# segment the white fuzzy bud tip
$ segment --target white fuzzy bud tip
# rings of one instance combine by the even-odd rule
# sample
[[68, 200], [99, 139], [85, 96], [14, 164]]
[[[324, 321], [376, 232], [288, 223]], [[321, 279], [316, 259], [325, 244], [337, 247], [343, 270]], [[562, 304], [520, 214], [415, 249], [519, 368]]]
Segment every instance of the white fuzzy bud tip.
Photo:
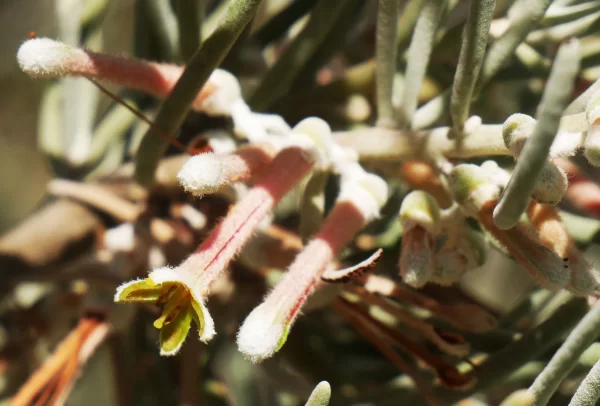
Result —
[[17, 53], [17, 60], [22, 71], [35, 78], [46, 78], [63, 76], [68, 70], [65, 66], [65, 61], [75, 56], [79, 53], [86, 53], [76, 48], [68, 45], [48, 38], [35, 38], [24, 42], [20, 47]]
[[206, 153], [193, 156], [185, 162], [178, 174], [178, 180], [185, 190], [199, 197], [216, 192], [223, 187], [230, 183], [221, 158], [214, 154]]
[[290, 326], [284, 322], [276, 309], [270, 309], [267, 304], [263, 303], [254, 309], [245, 320], [238, 333], [237, 340], [238, 348], [250, 362], [258, 363], [274, 355], [283, 345], [286, 341]]

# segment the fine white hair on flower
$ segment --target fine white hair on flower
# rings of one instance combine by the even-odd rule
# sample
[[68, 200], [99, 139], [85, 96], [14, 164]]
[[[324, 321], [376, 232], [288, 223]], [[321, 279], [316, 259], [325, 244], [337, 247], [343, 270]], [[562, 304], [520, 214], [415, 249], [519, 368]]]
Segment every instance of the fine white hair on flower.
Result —
[[284, 342], [288, 331], [288, 325], [278, 317], [279, 308], [275, 309], [270, 309], [267, 304], [263, 303], [254, 309], [245, 320], [240, 329], [237, 336], [237, 343], [239, 351], [243, 353], [245, 357], [254, 363], [259, 363], [275, 354]]
[[48, 77], [55, 77], [63, 75], [65, 72], [64, 66], [66, 58], [71, 58], [75, 56], [79, 53], [85, 54], [83, 51], [60, 42], [47, 38], [35, 38], [24, 42], [20, 47], [17, 53], [17, 60], [20, 67], [24, 72], [33, 77], [39, 78]]
[[204, 153], [192, 157], [186, 161], [177, 176], [178, 180], [185, 190], [197, 196], [201, 196], [217, 192], [219, 189], [228, 184], [228, 180], [223, 165], [223, 161], [219, 156], [209, 153]]

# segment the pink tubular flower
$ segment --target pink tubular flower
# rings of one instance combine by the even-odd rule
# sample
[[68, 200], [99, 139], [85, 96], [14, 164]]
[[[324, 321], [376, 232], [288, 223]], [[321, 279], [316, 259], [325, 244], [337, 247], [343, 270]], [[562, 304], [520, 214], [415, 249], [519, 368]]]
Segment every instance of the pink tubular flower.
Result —
[[[17, 59], [22, 70], [29, 75], [36, 78], [53, 78], [69, 76], [81, 76], [106, 80], [124, 86], [144, 91], [159, 97], [165, 97], [170, 93], [183, 71], [183, 67], [171, 64], [157, 63], [94, 52], [85, 50], [47, 38], [36, 38], [24, 42], [17, 52]], [[214, 110], [215, 98], [224, 99], [223, 93], [227, 93], [226, 99], [236, 100], [242, 96], [237, 79], [227, 72], [220, 70], [215, 70], [207, 83], [199, 93], [192, 107], [198, 111]], [[222, 104], [220, 99], [216, 104]]]
[[326, 268], [364, 225], [379, 214], [379, 209], [387, 197], [387, 186], [381, 178], [363, 172], [358, 178], [349, 179], [342, 183], [340, 195], [333, 209], [327, 217], [321, 230], [296, 258], [282, 280], [260, 305], [251, 312], [239, 330], [237, 342], [241, 352], [253, 362], [259, 362], [271, 356], [281, 348], [285, 342], [288, 334], [305, 301], [315, 288], [315, 284]]
[[305, 144], [304, 148], [300, 146], [293, 146], [283, 149], [266, 169], [265, 174], [258, 182], [231, 210], [221, 223], [216, 226], [209, 236], [189, 258], [176, 268], [162, 267], [151, 272], [148, 278], [125, 283], [118, 288], [115, 297], [115, 301], [129, 301], [152, 302], [164, 306], [162, 316], [154, 322], [155, 327], [161, 330], [160, 337], [161, 355], [173, 355], [177, 353], [189, 331], [192, 319], [198, 324], [201, 340], [207, 342], [215, 335], [214, 324], [204, 305], [204, 299], [207, 295], [212, 284], [249, 239], [261, 222], [273, 209], [279, 200], [311, 170], [317, 158], [316, 147], [309, 140], [321, 138], [326, 139], [330, 137], [329, 127], [321, 120], [312, 118], [303, 121], [296, 127], [297, 131], [298, 144]]

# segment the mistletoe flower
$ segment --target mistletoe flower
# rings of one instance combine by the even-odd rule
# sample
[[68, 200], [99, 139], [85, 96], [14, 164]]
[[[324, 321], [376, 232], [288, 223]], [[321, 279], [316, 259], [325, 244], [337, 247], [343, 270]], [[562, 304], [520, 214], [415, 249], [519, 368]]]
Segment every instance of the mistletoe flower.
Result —
[[327, 217], [323, 226], [314, 238], [295, 259], [281, 281], [259, 306], [250, 313], [239, 330], [237, 341], [239, 349], [250, 361], [259, 362], [270, 357], [282, 347], [292, 326], [308, 296], [312, 293], [320, 277], [329, 265], [360, 229], [379, 214], [379, 210], [387, 198], [387, 185], [381, 178], [357, 169], [351, 178], [343, 177], [340, 193], [335, 205]]
[[[17, 51], [17, 60], [22, 70], [30, 76], [36, 78], [57, 78], [71, 76], [78, 76], [104, 80], [123, 86], [140, 90], [158, 97], [163, 98], [170, 94], [184, 70], [183, 66], [171, 64], [151, 62], [85, 50], [47, 38], [36, 38], [25, 41]], [[192, 109], [214, 116], [229, 116], [233, 119], [236, 132], [254, 142], [264, 140], [271, 131], [280, 134], [290, 133], [290, 127], [278, 116], [253, 113], [243, 99], [240, 84], [236, 77], [230, 73], [216, 68], [192, 104]]]
[[413, 191], [404, 198], [400, 210], [399, 216], [403, 228], [402, 249], [400, 260], [400, 269], [404, 282], [413, 287], [421, 287], [429, 281], [434, 270], [434, 260], [435, 238], [439, 221], [439, 206], [433, 197], [424, 191]]
[[226, 217], [214, 228], [209, 236], [189, 258], [176, 268], [160, 268], [151, 272], [148, 278], [123, 284], [116, 292], [115, 301], [152, 302], [165, 306], [162, 315], [154, 322], [155, 327], [161, 330], [160, 337], [161, 354], [166, 355], [173, 355], [179, 350], [190, 328], [192, 319], [197, 323], [201, 341], [207, 342], [215, 335], [214, 324], [204, 305], [203, 299], [208, 295], [211, 285], [220, 275], [283, 196], [302, 180], [311, 169], [319, 156], [316, 145], [326, 143], [331, 134], [328, 125], [319, 119], [309, 118], [298, 124], [294, 131], [295, 141], [290, 141], [291, 146], [282, 150], [265, 170], [265, 174], [257, 183], [230, 211]]
[[569, 280], [569, 273], [564, 267], [563, 259], [541, 242], [532, 227], [523, 221], [519, 221], [513, 228], [506, 230], [498, 229], [493, 220], [493, 212], [500, 196], [500, 188], [489, 175], [489, 173], [474, 164], [462, 164], [454, 167], [449, 176], [449, 183], [456, 200], [466, 215], [477, 218], [483, 226], [530, 274], [539, 284], [548, 289], [557, 289], [564, 288]]
[[[541, 171], [538, 179], [534, 187], [531, 197], [539, 203], [554, 205], [561, 201], [568, 187], [568, 180], [565, 172], [551, 161], [547, 161]], [[513, 156], [517, 159], [522, 151], [526, 141], [533, 132], [536, 123], [535, 119], [527, 115], [518, 113], [510, 116], [503, 124], [503, 137], [505, 146], [510, 150]]]

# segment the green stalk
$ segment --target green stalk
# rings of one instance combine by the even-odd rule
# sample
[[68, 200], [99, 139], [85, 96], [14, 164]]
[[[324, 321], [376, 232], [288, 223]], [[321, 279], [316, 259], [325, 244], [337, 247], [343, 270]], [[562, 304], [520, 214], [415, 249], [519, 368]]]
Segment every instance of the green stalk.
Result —
[[171, 62], [179, 59], [178, 40], [178, 34], [177, 21], [171, 8], [169, 0], [146, 0], [145, 6], [150, 23], [156, 32], [158, 45], [160, 49], [161, 59]]
[[[236, 40], [255, 13], [262, 0], [230, 0], [226, 11], [218, 26], [212, 34], [195, 53], [169, 96], [163, 103], [158, 113], [155, 123], [166, 135], [174, 134], [183, 122], [196, 95], [225, 57]], [[152, 184], [158, 161], [164, 153], [168, 146], [168, 142], [157, 134], [150, 130], [145, 135], [138, 150], [136, 166], [136, 181], [147, 188]]]
[[392, 98], [393, 82], [396, 71], [396, 53], [397, 49], [396, 42], [399, 10], [400, 8], [399, 0], [379, 0], [378, 6], [377, 23], [376, 59], [377, 73], [377, 92], [378, 126], [389, 127], [395, 127], [395, 112], [392, 103]]
[[471, 0], [470, 8], [463, 34], [463, 40], [456, 72], [453, 84], [450, 108], [453, 124], [458, 137], [462, 137], [465, 122], [468, 117], [473, 94], [475, 87], [484, 58], [491, 23], [495, 7], [495, 0]]
[[427, 0], [419, 16], [407, 55], [407, 65], [405, 77], [405, 85], [401, 99], [401, 104], [399, 110], [399, 120], [405, 128], [411, 128], [412, 124], [413, 116], [417, 106], [419, 93], [423, 83], [435, 39], [435, 34], [439, 26], [447, 4], [447, 0]]
[[569, 335], [565, 341], [530, 387], [528, 391], [534, 395], [534, 401], [532, 406], [542, 406], [546, 405], [561, 383], [568, 374], [576, 365], [581, 355], [600, 335], [600, 302], [597, 302], [573, 330]]
[[282, 10], [272, 17], [265, 23], [259, 27], [257, 31], [251, 36], [251, 42], [256, 42], [259, 46], [264, 47], [281, 37], [297, 20], [310, 11], [310, 10], [317, 2], [317, 0], [294, 0]]
[[201, 42], [202, 26], [205, 10], [205, 0], [177, 0], [175, 4], [175, 10], [178, 22], [179, 38], [179, 50], [181, 58], [184, 62], [189, 61], [195, 52], [200, 46]]
[[510, 26], [503, 35], [490, 46], [485, 60], [482, 69], [479, 85], [479, 90], [494, 76], [495, 76], [504, 65], [511, 57], [518, 46], [525, 40], [527, 36], [539, 23], [542, 19], [546, 11], [552, 2], [551, 0], [517, 0], [508, 11], [510, 22]]
[[[485, 84], [498, 73], [503, 66], [512, 56], [519, 45], [525, 40], [527, 36], [539, 23], [552, 1], [548, 0], [516, 0], [507, 13], [510, 15], [511, 25], [503, 35], [490, 45], [480, 73], [479, 81], [474, 92], [475, 99]], [[413, 122], [413, 129], [421, 129], [429, 127], [439, 120], [448, 109], [450, 102], [450, 90], [446, 89], [419, 109], [416, 113]]]
[[536, 115], [537, 120], [533, 133], [526, 143], [516, 165], [515, 169], [501, 198], [494, 211], [494, 221], [499, 228], [506, 229], [513, 227], [517, 222], [529, 203], [531, 194], [541, 172], [548, 159], [550, 149], [558, 130], [562, 114], [567, 104], [574, 86], [574, 82], [579, 70], [579, 44], [577, 40], [561, 45], [555, 60]]

